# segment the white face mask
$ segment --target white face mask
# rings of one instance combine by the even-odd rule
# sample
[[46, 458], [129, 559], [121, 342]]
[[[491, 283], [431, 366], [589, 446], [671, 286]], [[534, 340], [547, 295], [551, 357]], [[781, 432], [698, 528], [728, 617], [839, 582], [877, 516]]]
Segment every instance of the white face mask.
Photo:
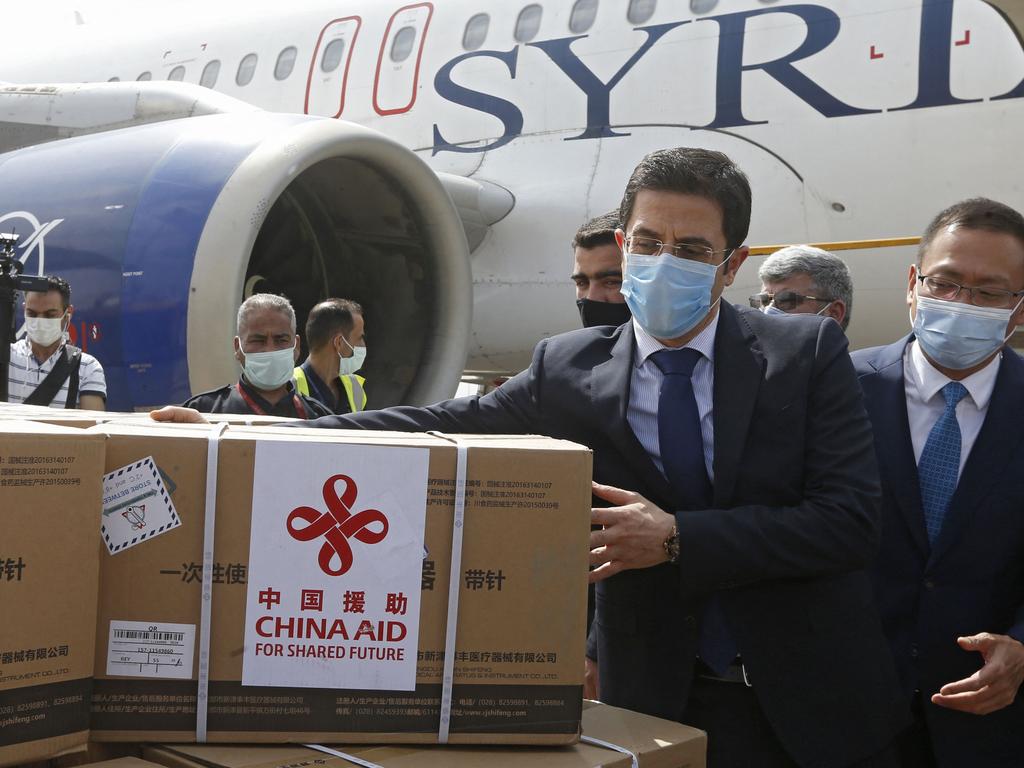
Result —
[[30, 341], [47, 348], [62, 338], [64, 331], [64, 319], [66, 315], [56, 318], [32, 317], [25, 317], [26, 334]]
[[271, 390], [284, 386], [294, 376], [294, 348], [289, 348], [267, 352], [245, 353], [243, 369], [246, 378], [256, 389]]
[[350, 375], [356, 373], [362, 366], [365, 360], [367, 349], [365, 346], [354, 347], [342, 336], [342, 341], [354, 353], [349, 357], [343, 357], [339, 351], [339, 375]]

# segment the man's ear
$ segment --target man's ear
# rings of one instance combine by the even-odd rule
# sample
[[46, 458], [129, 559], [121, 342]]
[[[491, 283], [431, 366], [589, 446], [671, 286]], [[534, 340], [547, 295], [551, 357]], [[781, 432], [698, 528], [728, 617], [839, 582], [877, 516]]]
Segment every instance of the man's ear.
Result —
[[235, 336], [233, 342], [234, 352], [234, 356], [239, 365], [244, 367], [244, 353], [242, 352], [240, 338], [237, 336]]
[[293, 362], [298, 363], [299, 356], [301, 352], [300, 336], [296, 333], [293, 349]]
[[732, 255], [725, 267], [724, 284], [726, 287], [731, 286], [739, 269], [742, 265], [749, 255], [749, 248], [746, 246], [740, 246], [734, 250]]
[[840, 299], [833, 301], [826, 311], [824, 315], [834, 318], [841, 326], [846, 316], [846, 305], [844, 301]]

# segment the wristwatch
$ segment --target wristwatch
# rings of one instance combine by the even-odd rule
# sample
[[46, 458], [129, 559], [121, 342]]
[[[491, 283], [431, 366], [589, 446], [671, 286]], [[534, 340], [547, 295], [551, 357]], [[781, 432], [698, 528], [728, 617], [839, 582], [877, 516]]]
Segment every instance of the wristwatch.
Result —
[[678, 527], [674, 522], [671, 534], [663, 541], [663, 548], [670, 563], [677, 563], [680, 555], [680, 547]]

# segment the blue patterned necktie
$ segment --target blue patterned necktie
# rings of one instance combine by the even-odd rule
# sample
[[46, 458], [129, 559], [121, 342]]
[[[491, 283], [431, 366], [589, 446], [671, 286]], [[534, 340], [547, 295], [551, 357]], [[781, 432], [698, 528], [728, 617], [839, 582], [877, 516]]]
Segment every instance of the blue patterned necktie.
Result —
[[950, 382], [941, 389], [946, 405], [945, 410], [936, 422], [928, 437], [919, 461], [918, 470], [925, 524], [930, 542], [933, 546], [942, 527], [949, 504], [957, 485], [961, 453], [961, 432], [956, 416], [956, 406], [968, 392], [960, 382]]
[[[658, 411], [659, 445], [665, 476], [687, 509], [708, 509], [712, 503], [712, 487], [707, 473], [699, 412], [692, 383], [693, 370], [703, 354], [693, 349], [661, 349], [650, 357], [664, 375], [659, 396]], [[701, 623], [699, 654], [702, 660], [718, 674], [723, 674], [737, 654], [737, 646], [728, 628], [718, 600], [713, 596], [707, 604]], [[687, 542], [681, 541], [681, 557], [685, 557]]]

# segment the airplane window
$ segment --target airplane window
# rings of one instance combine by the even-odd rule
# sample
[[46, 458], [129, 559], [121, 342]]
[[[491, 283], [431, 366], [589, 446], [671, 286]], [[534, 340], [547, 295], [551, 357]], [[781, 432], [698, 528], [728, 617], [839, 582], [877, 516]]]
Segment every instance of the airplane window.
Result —
[[137, 77], [137, 81], [150, 81], [152, 78], [152, 74], [148, 71], [144, 71]]
[[588, 31], [592, 26], [595, 20], [598, 6], [598, 0], [576, 0], [571, 12], [569, 26], [571, 33], [578, 34]]
[[416, 37], [416, 29], [412, 26], [406, 26], [397, 31], [394, 37], [390, 53], [390, 57], [393, 62], [398, 63], [406, 60], [412, 52]]
[[185, 67], [180, 65], [172, 69], [168, 76], [168, 80], [173, 81], [181, 81], [184, 79], [185, 71]]
[[275, 79], [281, 81], [289, 77], [293, 70], [297, 55], [297, 48], [293, 46], [289, 46], [281, 51], [275, 64], [274, 75]]
[[335, 71], [339, 66], [343, 58], [345, 47], [345, 39], [334, 39], [325, 48], [321, 61], [320, 67], [323, 72], [328, 73]]
[[641, 24], [649, 20], [656, 10], [657, 0], [630, 0], [627, 12], [627, 20], [633, 24]]
[[690, 8], [692, 13], [699, 14], [704, 14], [709, 12], [717, 6], [719, 0], [690, 0]]
[[108, 82], [120, 82], [120, 78], [115, 76], [108, 79]]
[[516, 23], [514, 37], [517, 42], [528, 42], [535, 38], [539, 31], [543, 12], [542, 7], [538, 4], [532, 4], [523, 8], [519, 14]]
[[200, 85], [212, 89], [216, 83], [219, 74], [220, 64], [220, 60], [212, 60], [205, 65], [201, 75]]
[[485, 40], [489, 29], [489, 15], [485, 13], [481, 13], [473, 16], [469, 19], [466, 25], [463, 38], [463, 46], [465, 50], [475, 50], [481, 47]]
[[242, 58], [236, 74], [236, 84], [240, 86], [244, 86], [249, 84], [253, 78], [257, 63], [257, 54], [251, 53]]

